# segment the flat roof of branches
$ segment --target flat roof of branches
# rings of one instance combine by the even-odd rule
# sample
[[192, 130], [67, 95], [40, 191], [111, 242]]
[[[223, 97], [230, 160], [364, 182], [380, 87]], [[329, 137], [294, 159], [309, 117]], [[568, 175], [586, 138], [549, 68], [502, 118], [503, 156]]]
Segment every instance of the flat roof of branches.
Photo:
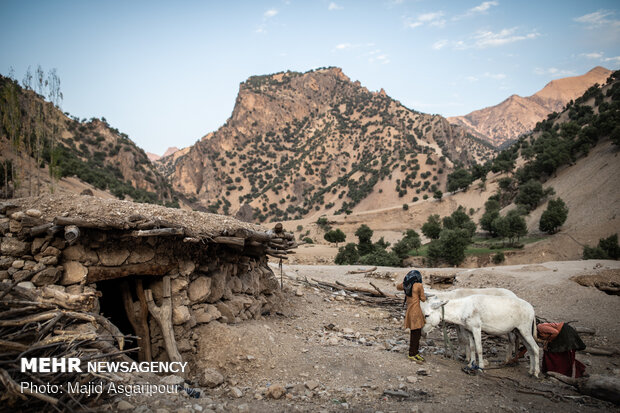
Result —
[[30, 227], [30, 233], [23, 233], [24, 236], [36, 236], [47, 226], [51, 228], [74, 225], [80, 228], [92, 228], [104, 230], [117, 230], [130, 231], [133, 236], [183, 236], [185, 242], [212, 242], [237, 246], [268, 247], [270, 254], [286, 254], [286, 251], [296, 247], [292, 233], [282, 231], [268, 230], [264, 226], [243, 222], [231, 217], [209, 213], [171, 208], [158, 205], [137, 203], [121, 200], [99, 198], [91, 196], [62, 193], [50, 195], [14, 199], [1, 204], [0, 212], [10, 214], [18, 210], [36, 209], [42, 213]]

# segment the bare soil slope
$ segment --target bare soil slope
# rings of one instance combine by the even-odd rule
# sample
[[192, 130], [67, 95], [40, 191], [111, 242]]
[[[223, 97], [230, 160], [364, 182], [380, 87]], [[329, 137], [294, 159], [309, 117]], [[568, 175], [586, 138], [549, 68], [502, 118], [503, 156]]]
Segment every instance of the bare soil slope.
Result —
[[[579, 159], [575, 164], [559, 171], [556, 176], [545, 183], [544, 187], [553, 187], [556, 193], [555, 197], [561, 197], [570, 208], [567, 220], [559, 233], [530, 247], [549, 259], [560, 260], [577, 258], [581, 256], [584, 244], [593, 246], [597, 244], [599, 239], [620, 232], [620, 191], [618, 187], [618, 178], [620, 174], [620, 161], [618, 149], [608, 141], [594, 148], [587, 157]], [[526, 220], [530, 232], [537, 232], [540, 218], [547, 205], [545, 203], [530, 213]]]

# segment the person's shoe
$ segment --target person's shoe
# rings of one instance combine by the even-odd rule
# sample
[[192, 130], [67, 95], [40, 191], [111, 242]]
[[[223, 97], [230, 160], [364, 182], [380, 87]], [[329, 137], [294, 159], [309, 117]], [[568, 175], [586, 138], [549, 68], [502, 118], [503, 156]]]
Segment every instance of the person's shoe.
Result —
[[420, 354], [416, 354], [418, 355], [414, 356], [416, 360], [421, 361], [419, 362], [424, 362], [425, 360]]
[[421, 359], [418, 359], [418, 355], [414, 356], [408, 356], [408, 359], [417, 363], [419, 364], [423, 363], [419, 360]]

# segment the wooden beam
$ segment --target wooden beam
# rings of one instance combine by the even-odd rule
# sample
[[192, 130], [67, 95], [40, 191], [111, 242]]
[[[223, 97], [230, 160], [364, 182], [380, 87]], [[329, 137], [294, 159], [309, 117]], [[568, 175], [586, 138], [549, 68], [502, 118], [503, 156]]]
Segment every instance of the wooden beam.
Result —
[[30, 228], [29, 232], [30, 236], [37, 236], [46, 233], [50, 228], [54, 226], [54, 224], [52, 223], [48, 223]]
[[95, 223], [82, 219], [78, 218], [68, 217], [56, 216], [53, 221], [54, 225], [63, 226], [73, 225], [84, 228], [103, 228], [106, 226], [99, 224]]
[[213, 241], [220, 244], [224, 244], [242, 247], [246, 246], [245, 245], [245, 239], [241, 237], [217, 236], [219, 237], [213, 237]]
[[132, 231], [130, 235], [134, 237], [142, 237], [163, 236], [173, 236], [184, 235], [184, 231], [183, 228], [157, 228], [159, 229], [140, 230]]
[[173, 269], [178, 267], [174, 264], [159, 265], [154, 263], [141, 263], [137, 264], [129, 264], [115, 267], [95, 266], [88, 267], [88, 274], [86, 278], [87, 283], [120, 278], [132, 275], [137, 275], [162, 276], [168, 274]]

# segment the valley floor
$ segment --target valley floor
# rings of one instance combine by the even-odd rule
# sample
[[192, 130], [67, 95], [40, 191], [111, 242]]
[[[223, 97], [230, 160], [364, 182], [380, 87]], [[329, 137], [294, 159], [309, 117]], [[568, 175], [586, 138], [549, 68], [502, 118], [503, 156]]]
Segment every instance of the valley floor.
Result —
[[[412, 412], [464, 411], [551, 412], [611, 411], [614, 405], [577, 394], [572, 388], [542, 375], [539, 380], [528, 376], [525, 360], [515, 367], [494, 369], [472, 376], [461, 371], [464, 362], [444, 357], [442, 332], [436, 331], [422, 341], [425, 363], [417, 364], [407, 359], [408, 333], [402, 329], [401, 314], [362, 304], [351, 297], [309, 287], [296, 280], [315, 279], [368, 287], [370, 281], [386, 292], [397, 293], [390, 278], [375, 279], [345, 272], [358, 267], [334, 266], [284, 265], [284, 282], [288, 302], [280, 315], [228, 326], [214, 322], [194, 330], [201, 337], [195, 360], [200, 368], [212, 367], [224, 374], [226, 381], [214, 389], [203, 389], [202, 397], [195, 399], [179, 396], [135, 397], [126, 399], [137, 411], [170, 412], [246, 411], [269, 412], [309, 411]], [[431, 273], [457, 272], [457, 287], [506, 287], [533, 304], [538, 316], [550, 321], [574, 321], [573, 325], [594, 328], [597, 334], [582, 336], [588, 346], [601, 348], [620, 347], [620, 297], [608, 295], [592, 287], [584, 287], [569, 279], [575, 275], [620, 273], [620, 261], [566, 261], [475, 269], [422, 269], [426, 281]], [[577, 358], [585, 363], [589, 374], [620, 375], [620, 358], [596, 356], [581, 352]], [[500, 366], [504, 356], [504, 341], [487, 338], [484, 343], [485, 353], [492, 366]], [[265, 398], [266, 387], [277, 383], [287, 388], [287, 394], [280, 400]], [[400, 280], [407, 269], [378, 268], [396, 280]], [[118, 408], [117, 400], [110, 400], [101, 409], [113, 411]], [[385, 390], [399, 392], [402, 396], [386, 395]]]

